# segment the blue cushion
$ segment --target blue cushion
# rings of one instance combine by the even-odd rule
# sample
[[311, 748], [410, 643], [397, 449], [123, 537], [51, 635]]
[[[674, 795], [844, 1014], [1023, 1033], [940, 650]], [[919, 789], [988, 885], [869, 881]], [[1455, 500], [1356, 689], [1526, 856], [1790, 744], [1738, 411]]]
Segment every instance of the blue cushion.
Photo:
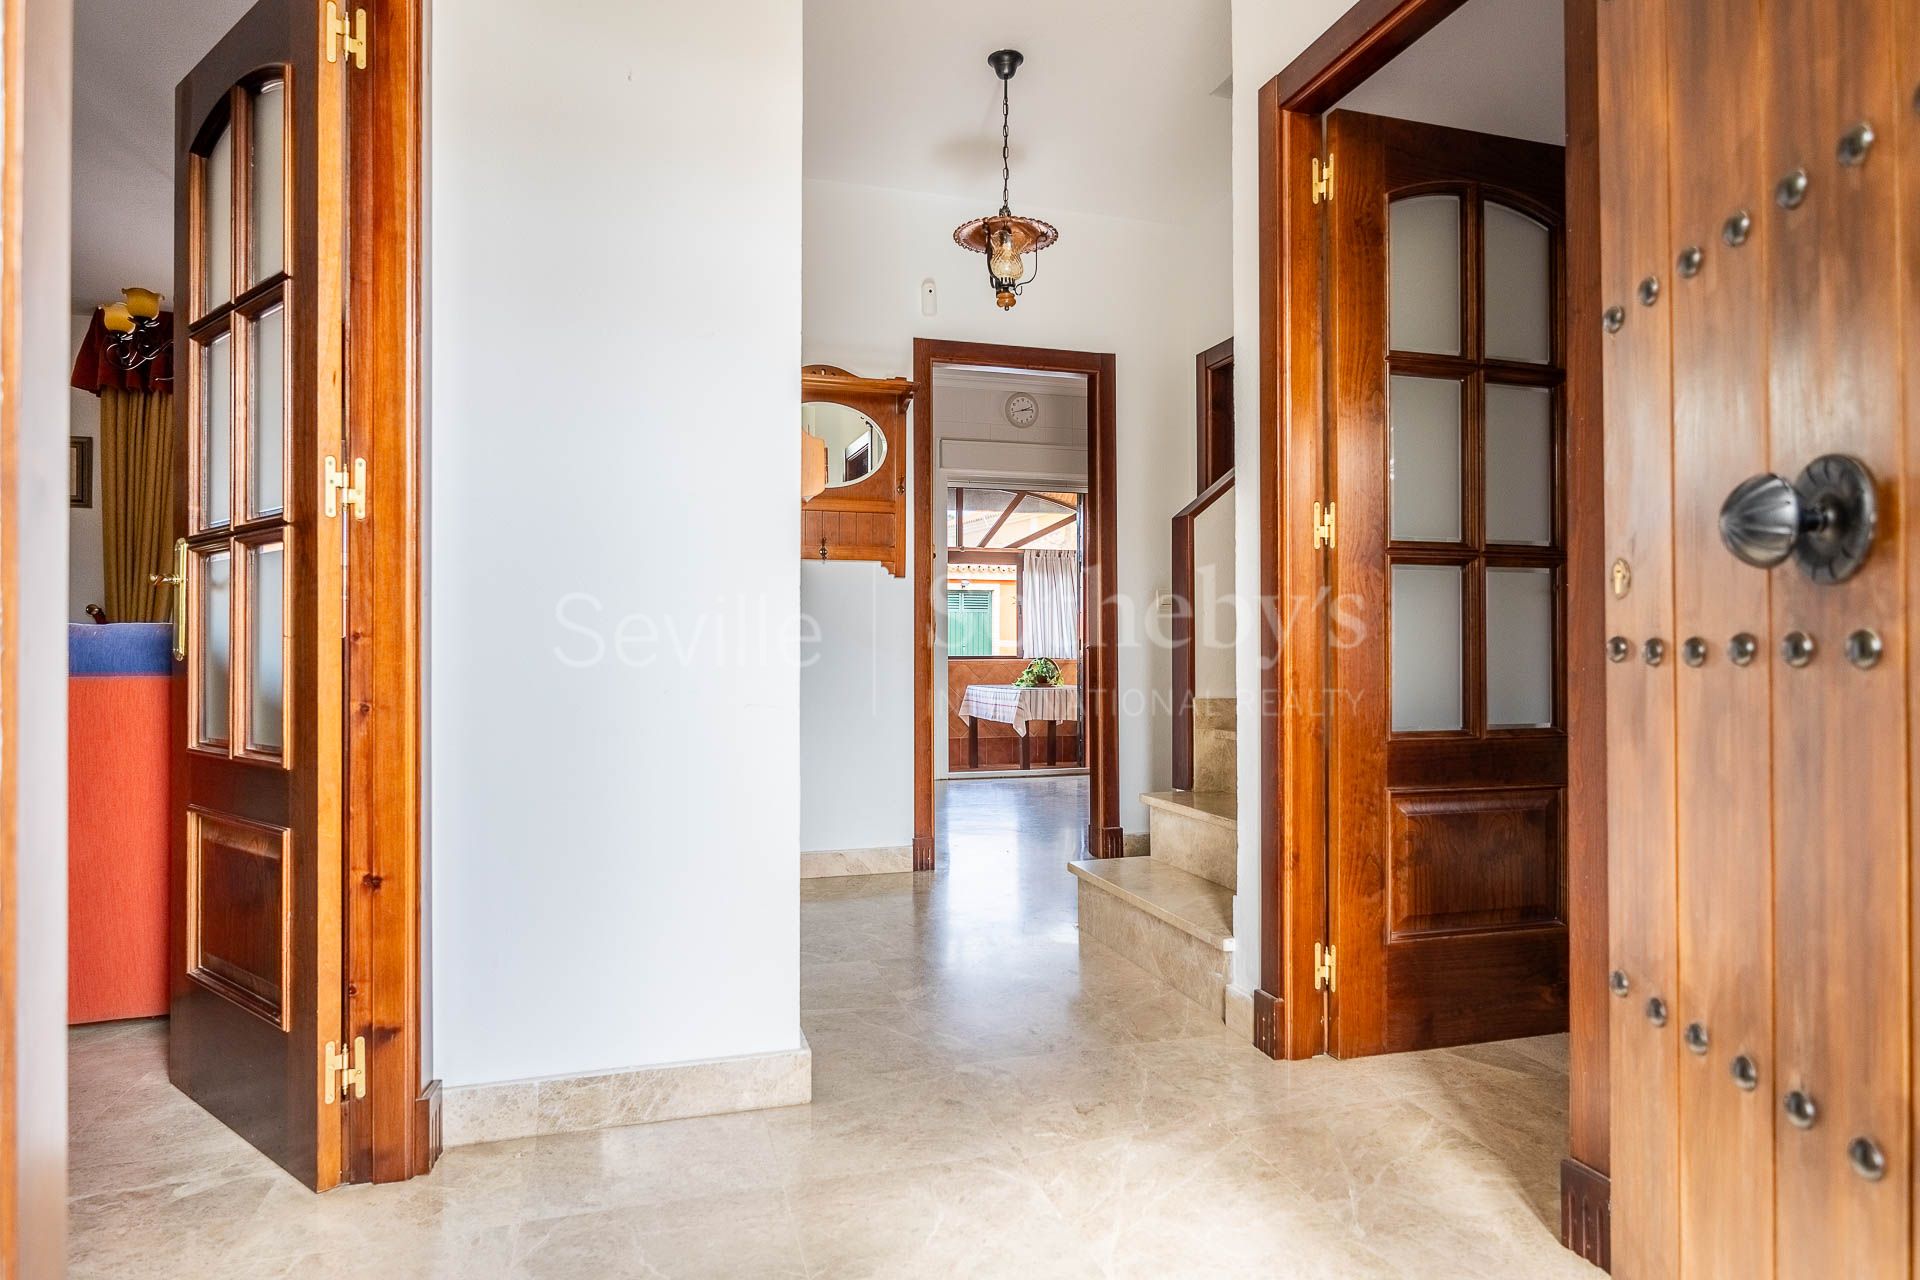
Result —
[[169, 675], [171, 671], [172, 624], [167, 623], [124, 623], [120, 624], [69, 624], [69, 672], [71, 676], [151, 675]]

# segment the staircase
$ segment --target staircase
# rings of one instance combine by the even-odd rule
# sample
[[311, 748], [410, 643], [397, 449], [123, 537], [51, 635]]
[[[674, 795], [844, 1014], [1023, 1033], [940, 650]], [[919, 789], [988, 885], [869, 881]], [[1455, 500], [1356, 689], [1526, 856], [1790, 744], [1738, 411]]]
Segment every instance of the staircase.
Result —
[[1150, 813], [1149, 855], [1073, 862], [1069, 868], [1078, 879], [1079, 922], [1082, 933], [1107, 944], [1221, 1018], [1226, 988], [1232, 976], [1233, 931], [1232, 906], [1237, 874], [1237, 745], [1232, 698], [1200, 699], [1194, 703], [1194, 790], [1145, 793], [1142, 797]]

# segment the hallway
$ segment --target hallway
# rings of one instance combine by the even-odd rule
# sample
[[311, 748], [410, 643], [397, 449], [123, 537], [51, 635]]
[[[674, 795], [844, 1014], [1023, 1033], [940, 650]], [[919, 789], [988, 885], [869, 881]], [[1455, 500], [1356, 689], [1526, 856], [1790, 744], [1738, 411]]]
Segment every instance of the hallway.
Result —
[[1360, 1062], [1273, 1063], [1100, 943], [1079, 941], [1068, 859], [1078, 847], [1085, 779], [968, 780], [940, 794], [942, 870], [931, 874], [813, 880], [802, 885], [802, 1021], [815, 1053], [812, 1106], [452, 1149], [424, 1180], [309, 1195], [166, 1085], [162, 1023], [120, 1024], [73, 1034], [72, 1275], [505, 1277], [978, 1275], [1023, 1276], [1537, 1277], [1598, 1275], [1556, 1244], [1557, 1175], [1565, 1125], [1565, 1051], [1562, 1037]]

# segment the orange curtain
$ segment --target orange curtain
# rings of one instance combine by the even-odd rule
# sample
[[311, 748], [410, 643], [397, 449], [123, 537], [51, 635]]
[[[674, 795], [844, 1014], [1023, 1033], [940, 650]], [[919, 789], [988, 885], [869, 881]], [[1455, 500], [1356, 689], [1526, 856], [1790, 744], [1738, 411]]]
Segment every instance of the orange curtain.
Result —
[[172, 573], [174, 424], [171, 391], [128, 391], [109, 386], [101, 388], [99, 444], [106, 613], [114, 622], [160, 622], [169, 620], [172, 597], [169, 587], [150, 583], [150, 575]]

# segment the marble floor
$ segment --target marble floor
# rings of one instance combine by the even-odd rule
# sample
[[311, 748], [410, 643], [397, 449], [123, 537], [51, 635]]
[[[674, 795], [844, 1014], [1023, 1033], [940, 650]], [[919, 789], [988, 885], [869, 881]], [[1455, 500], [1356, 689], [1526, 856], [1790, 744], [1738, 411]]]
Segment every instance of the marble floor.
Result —
[[956, 781], [940, 797], [943, 867], [937, 873], [804, 881], [802, 888], [801, 1018], [814, 1050], [815, 1100], [811, 1106], [453, 1149], [426, 1179], [312, 1196], [166, 1085], [162, 1023], [130, 1023], [80, 1031], [72, 1037], [71, 1273], [77, 1277], [513, 1277], [1006, 1276], [1519, 1277], [1598, 1276], [1555, 1243], [1557, 1165], [1565, 1126], [1565, 1046], [1561, 1037], [1353, 1062], [1273, 1063], [1099, 943], [1079, 939], [1068, 860], [1085, 817], [1085, 778]]

